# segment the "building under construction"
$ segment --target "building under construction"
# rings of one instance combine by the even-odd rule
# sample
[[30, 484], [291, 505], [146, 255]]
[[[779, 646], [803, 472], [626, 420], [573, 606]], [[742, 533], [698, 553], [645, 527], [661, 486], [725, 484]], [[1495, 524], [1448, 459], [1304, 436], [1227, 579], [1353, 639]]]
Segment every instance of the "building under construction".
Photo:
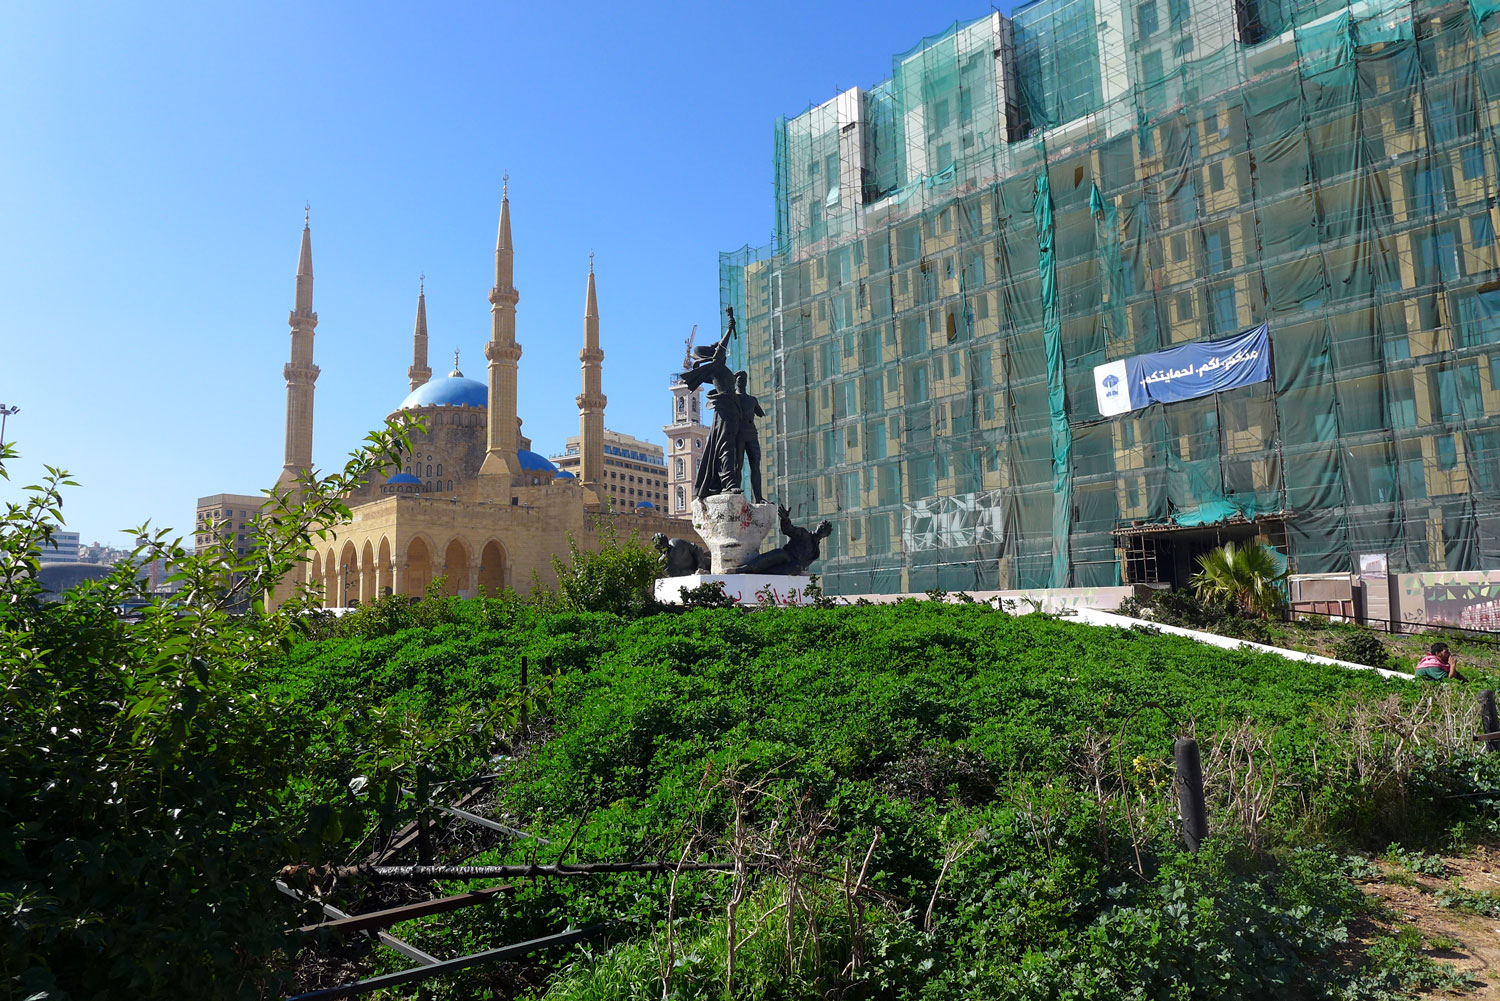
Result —
[[[1361, 554], [1385, 555], [1391, 572], [1500, 569], [1500, 213], [1500, 0], [1440, 4], [1261, 0], [1040, 0], [956, 26], [894, 58], [891, 78], [775, 123], [775, 242], [721, 256], [722, 297], [742, 318], [736, 351], [767, 411], [766, 489], [802, 522], [828, 517], [836, 526], [820, 568], [831, 593], [1184, 583], [1196, 555], [1220, 541], [1258, 537], [1285, 555], [1297, 573], [1351, 572]], [[1271, 364], [1257, 381], [1175, 397], [1102, 406], [1112, 362], [1136, 363], [1185, 344], [1204, 351], [1265, 324]], [[1145, 383], [1183, 374], [1166, 364]]]

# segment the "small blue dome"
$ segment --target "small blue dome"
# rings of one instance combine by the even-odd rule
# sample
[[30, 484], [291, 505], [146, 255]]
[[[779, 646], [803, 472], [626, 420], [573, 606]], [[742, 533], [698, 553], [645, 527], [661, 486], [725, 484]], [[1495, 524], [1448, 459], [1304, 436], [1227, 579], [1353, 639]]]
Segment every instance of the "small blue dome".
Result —
[[642, 501], [635, 506], [638, 508], [650, 508], [654, 509], [655, 505], [648, 501]]
[[413, 409], [432, 406], [458, 406], [487, 407], [487, 385], [465, 377], [456, 369], [446, 377], [430, 380], [410, 393], [399, 406], [399, 410]]
[[388, 478], [387, 484], [420, 484], [420, 480], [416, 476], [404, 472], [397, 473]]
[[565, 479], [572, 480], [577, 478], [573, 473], [564, 470], [557, 473], [554, 479]]
[[558, 471], [557, 467], [547, 458], [537, 453], [523, 449], [518, 451], [518, 456], [521, 469], [528, 472], [546, 472], [555, 477]]

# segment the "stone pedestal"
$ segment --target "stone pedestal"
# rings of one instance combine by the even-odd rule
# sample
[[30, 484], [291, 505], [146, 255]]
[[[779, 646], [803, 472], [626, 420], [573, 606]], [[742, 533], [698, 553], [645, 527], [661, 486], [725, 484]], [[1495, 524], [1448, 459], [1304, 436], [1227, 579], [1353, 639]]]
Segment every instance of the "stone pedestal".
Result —
[[686, 588], [690, 590], [704, 583], [723, 582], [726, 595], [747, 606], [755, 606], [762, 603], [760, 595], [770, 588], [769, 597], [777, 604], [812, 604], [812, 599], [805, 597], [804, 593], [810, 582], [810, 577], [802, 575], [720, 574], [695, 574], [660, 579], [655, 582], [655, 598], [664, 604], [681, 604], [681, 589]]
[[702, 539], [711, 556], [711, 570], [714, 575], [730, 574], [759, 551], [762, 542], [779, 518], [776, 505], [771, 503], [751, 504], [742, 493], [726, 493], [692, 501], [692, 525]]

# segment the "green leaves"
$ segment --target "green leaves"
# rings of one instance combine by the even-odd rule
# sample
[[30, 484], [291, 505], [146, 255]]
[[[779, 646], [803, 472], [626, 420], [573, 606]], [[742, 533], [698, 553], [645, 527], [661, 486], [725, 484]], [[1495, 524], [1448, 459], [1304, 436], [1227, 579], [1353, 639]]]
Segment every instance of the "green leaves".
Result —
[[[260, 599], [298, 564], [312, 535], [348, 512], [340, 498], [400, 450], [405, 429], [394, 425], [372, 435], [340, 473], [270, 495], [256, 530], [256, 554], [240, 557], [227, 538], [192, 552], [168, 532], [139, 526], [137, 550], [104, 579], [43, 600], [37, 554], [62, 523], [61, 490], [72, 482], [57, 469], [0, 515], [0, 815], [0, 904], [17, 920], [0, 922], [0, 966], [8, 995], [43, 991], [47, 997], [252, 997], [275, 982], [263, 978], [267, 962], [282, 946], [287, 904], [269, 882], [275, 868], [341, 842], [363, 814], [336, 801], [303, 809], [288, 793], [310, 735], [291, 726], [285, 707], [261, 691], [264, 666], [280, 656], [297, 627], [297, 602], [267, 615]], [[146, 591], [138, 567], [166, 559], [181, 590], [167, 603]], [[116, 609], [140, 604], [140, 621], [121, 621]]]
[[1230, 601], [1245, 611], [1263, 617], [1280, 608], [1285, 599], [1279, 586], [1289, 573], [1278, 561], [1269, 548], [1259, 543], [1240, 545], [1230, 542], [1199, 557], [1199, 571], [1189, 580], [1200, 598], [1217, 597]]

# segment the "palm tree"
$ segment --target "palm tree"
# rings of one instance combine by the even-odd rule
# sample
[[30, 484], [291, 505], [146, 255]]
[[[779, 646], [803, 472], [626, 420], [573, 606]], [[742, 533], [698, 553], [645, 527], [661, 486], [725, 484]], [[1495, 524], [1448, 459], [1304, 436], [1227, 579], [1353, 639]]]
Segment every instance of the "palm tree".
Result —
[[1231, 542], [1198, 557], [1200, 570], [1190, 578], [1190, 583], [1199, 598], [1220, 597], [1234, 603], [1243, 611], [1263, 618], [1280, 608], [1285, 599], [1277, 585], [1288, 575], [1289, 570], [1279, 570], [1279, 560], [1268, 547], [1259, 543], [1237, 546]]

